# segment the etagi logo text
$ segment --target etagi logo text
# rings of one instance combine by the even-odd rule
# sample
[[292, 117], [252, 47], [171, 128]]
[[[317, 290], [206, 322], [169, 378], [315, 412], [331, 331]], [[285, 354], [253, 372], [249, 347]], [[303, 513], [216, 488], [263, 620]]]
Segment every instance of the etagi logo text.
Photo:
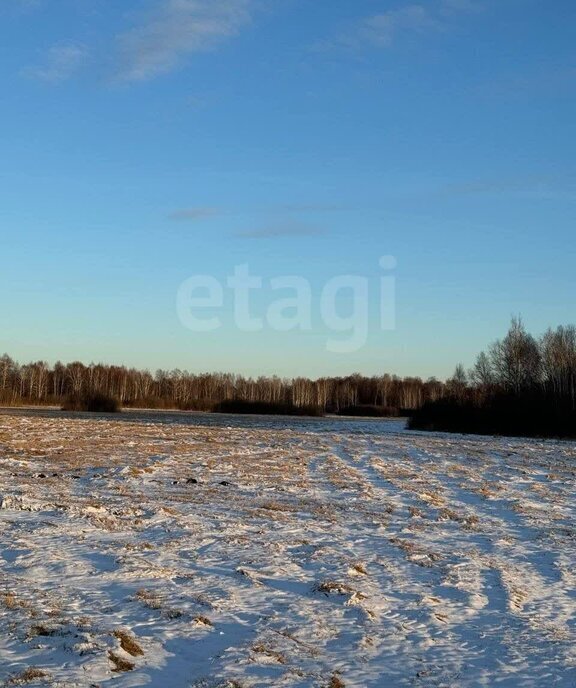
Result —
[[[241, 332], [259, 332], [267, 328], [280, 332], [313, 330], [314, 291], [308, 278], [295, 275], [273, 277], [266, 284], [262, 277], [251, 273], [247, 263], [235, 267], [232, 275], [227, 276], [224, 284], [212, 275], [193, 275], [180, 285], [177, 295], [177, 314], [182, 325], [189, 330], [198, 333], [214, 332], [224, 326], [222, 318], [214, 312], [224, 308], [226, 289], [230, 294], [233, 306], [232, 313], [234, 326]], [[366, 344], [370, 329], [376, 328], [382, 331], [393, 331], [396, 326], [396, 277], [392, 272], [397, 266], [393, 256], [382, 256], [378, 264], [383, 273], [377, 279], [351, 274], [333, 276], [325, 282], [317, 295], [320, 318], [325, 330], [338, 335], [326, 339], [326, 351], [343, 354], [356, 352]], [[257, 315], [252, 312], [251, 299], [253, 292], [269, 289], [273, 297], [269, 302], [265, 313]], [[370, 308], [376, 298], [379, 308]], [[285, 294], [275, 296], [280, 290]]]

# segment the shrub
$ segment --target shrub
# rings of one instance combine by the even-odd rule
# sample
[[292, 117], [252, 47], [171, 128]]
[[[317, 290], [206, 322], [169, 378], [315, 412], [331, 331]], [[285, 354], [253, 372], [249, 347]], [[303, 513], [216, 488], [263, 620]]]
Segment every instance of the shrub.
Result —
[[237, 400], [235, 399], [230, 399], [219, 403], [214, 407], [214, 411], [219, 413], [242, 414], [273, 415], [315, 416], [323, 416], [322, 410], [315, 406], [305, 406], [301, 407], [288, 403], [279, 403]]
[[521, 396], [503, 393], [496, 393], [477, 403], [470, 399], [460, 399], [452, 397], [434, 402], [428, 402], [419, 410], [413, 413], [408, 425], [409, 429], [429, 431], [438, 431], [492, 435], [542, 437], [576, 437], [576, 412], [566, 405], [554, 403], [554, 399], [538, 393]]
[[207, 399], [196, 399], [185, 402], [179, 402], [177, 405], [178, 410], [185, 411], [191, 411], [208, 412], [212, 411], [215, 407], [216, 403], [214, 401]]
[[120, 405], [117, 399], [111, 396], [101, 393], [94, 393], [90, 394], [82, 394], [72, 395], [63, 403], [62, 410], [67, 411], [78, 411], [100, 413], [116, 413], [120, 411]]
[[368, 417], [398, 417], [400, 413], [398, 408], [392, 407], [372, 405], [356, 405], [352, 406], [349, 406], [342, 409], [337, 414], [343, 416]]

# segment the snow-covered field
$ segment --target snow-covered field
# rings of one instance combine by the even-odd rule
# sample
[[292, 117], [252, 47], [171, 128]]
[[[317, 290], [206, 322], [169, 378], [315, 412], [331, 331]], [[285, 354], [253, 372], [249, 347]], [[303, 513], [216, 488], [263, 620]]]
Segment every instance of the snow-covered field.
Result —
[[173, 418], [131, 416], [109, 420], [5, 413], [0, 420], [0, 685], [212, 687], [316, 686], [321, 687], [473, 686], [540, 687], [576, 685], [576, 444], [406, 433], [399, 422], [216, 421], [213, 425]]

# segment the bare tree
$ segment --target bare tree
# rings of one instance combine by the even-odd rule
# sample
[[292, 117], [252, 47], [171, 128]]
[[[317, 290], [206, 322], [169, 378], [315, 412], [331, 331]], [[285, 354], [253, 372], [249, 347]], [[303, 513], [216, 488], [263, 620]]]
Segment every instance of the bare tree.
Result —
[[541, 362], [541, 357], [538, 344], [532, 335], [527, 333], [520, 318], [513, 318], [509, 331], [503, 340], [495, 342], [490, 349], [490, 355], [491, 365], [495, 373], [497, 381], [510, 391], [516, 394], [535, 385], [540, 380]]

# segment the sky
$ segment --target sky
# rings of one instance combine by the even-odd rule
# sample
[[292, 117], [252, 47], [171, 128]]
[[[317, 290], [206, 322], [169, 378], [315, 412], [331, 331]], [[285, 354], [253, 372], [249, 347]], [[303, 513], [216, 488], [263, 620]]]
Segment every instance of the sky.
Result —
[[[506, 332], [511, 317], [520, 314], [532, 333], [576, 321], [576, 3], [571, 0], [9, 0], [0, 0], [0, 289], [0, 349], [18, 360], [106, 362], [146, 368], [309, 376], [390, 373], [446, 378], [458, 362], [471, 366], [477, 353]], [[297, 306], [283, 312], [285, 328], [268, 317], [270, 308], [296, 293], [287, 276], [303, 285]], [[230, 286], [243, 268], [259, 286], [241, 294]], [[190, 326], [190, 315], [219, 325], [208, 332]], [[378, 315], [386, 303], [385, 328]]]

